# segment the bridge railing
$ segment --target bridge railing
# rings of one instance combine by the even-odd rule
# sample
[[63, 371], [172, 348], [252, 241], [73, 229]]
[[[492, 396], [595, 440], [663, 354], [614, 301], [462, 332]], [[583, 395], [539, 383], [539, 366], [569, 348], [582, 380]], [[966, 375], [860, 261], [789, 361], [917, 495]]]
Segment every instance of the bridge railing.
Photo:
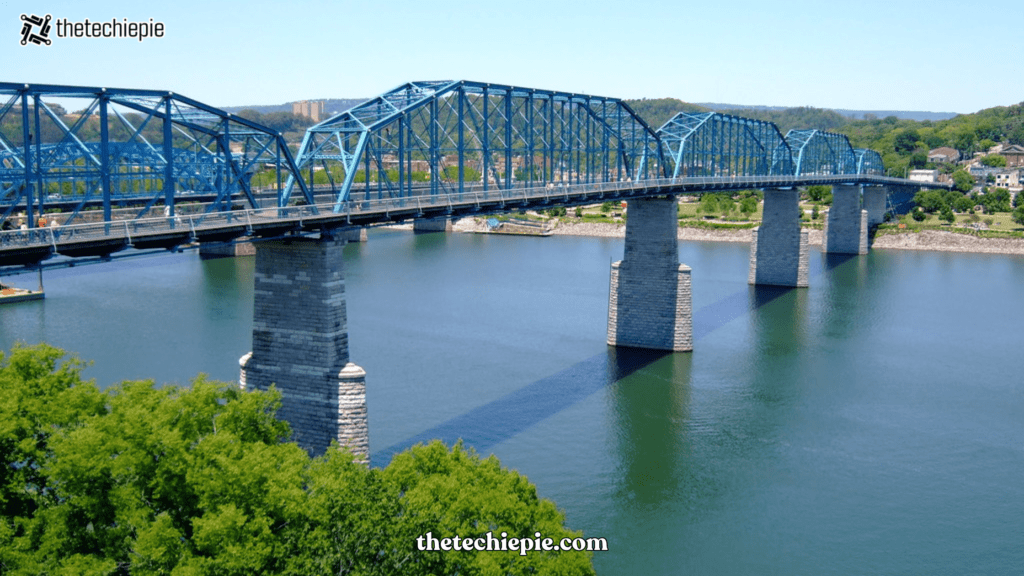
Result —
[[[203, 234], [219, 230], [232, 231], [238, 236], [270, 227], [284, 231], [322, 222], [329, 227], [339, 227], [375, 214], [379, 222], [398, 221], [419, 216], [479, 211], [483, 213], [513, 210], [526, 205], [548, 204], [553, 205], [594, 203], [606, 199], [619, 199], [664, 193], [693, 193], [718, 189], [779, 188], [818, 183], [833, 183], [844, 177], [835, 175], [801, 176], [798, 184], [793, 176], [702, 177], [613, 182], [560, 186], [556, 185], [443, 194], [426, 194], [399, 198], [363, 199], [283, 207], [272, 207], [166, 216], [4, 231], [0, 233], [0, 250], [51, 247], [55, 253], [64, 245], [87, 245], [92, 242], [130, 245], [137, 239], [179, 235], [183, 241], [207, 240]], [[864, 180], [876, 184], [906, 184], [905, 180], [878, 176], [845, 176], [857, 180]]]

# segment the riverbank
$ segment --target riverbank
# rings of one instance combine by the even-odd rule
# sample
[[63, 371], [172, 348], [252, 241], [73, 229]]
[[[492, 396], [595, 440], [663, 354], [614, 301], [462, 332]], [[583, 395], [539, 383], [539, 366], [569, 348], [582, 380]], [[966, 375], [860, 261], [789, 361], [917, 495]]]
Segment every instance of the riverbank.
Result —
[[[872, 249], [887, 249], [999, 254], [1024, 255], [1024, 238], [987, 238], [951, 232], [926, 230], [918, 232], [885, 233], [877, 236], [872, 245]], [[570, 222], [561, 222], [552, 230], [553, 235], [604, 237], [625, 237], [625, 224]], [[730, 230], [680, 227], [678, 231], [678, 239], [689, 241], [736, 242], [744, 243], [750, 241], [751, 231], [747, 229]], [[483, 222], [477, 222], [471, 217], [459, 221], [452, 227], [456, 231], [472, 232], [483, 231], [487, 228]], [[809, 229], [809, 245], [822, 245], [822, 230]]]

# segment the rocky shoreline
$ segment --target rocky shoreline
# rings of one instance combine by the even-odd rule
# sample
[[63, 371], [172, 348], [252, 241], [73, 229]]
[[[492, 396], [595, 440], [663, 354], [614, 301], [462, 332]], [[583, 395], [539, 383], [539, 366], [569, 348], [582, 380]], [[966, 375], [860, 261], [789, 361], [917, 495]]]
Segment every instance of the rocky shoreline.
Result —
[[[920, 232], [904, 232], [896, 234], [883, 234], [876, 237], [872, 249], [918, 250], [969, 253], [1024, 255], [1024, 238], [985, 238], [951, 232], [927, 230]], [[561, 222], [552, 230], [553, 235], [604, 237], [625, 237], [625, 224]], [[678, 239], [690, 241], [735, 242], [748, 243], [752, 232], [748, 229], [735, 230], [691, 228], [678, 229]], [[486, 225], [471, 218], [458, 221], [452, 228], [456, 231], [473, 232], [486, 230]], [[809, 234], [809, 244], [820, 246], [822, 242], [822, 230], [810, 229]]]

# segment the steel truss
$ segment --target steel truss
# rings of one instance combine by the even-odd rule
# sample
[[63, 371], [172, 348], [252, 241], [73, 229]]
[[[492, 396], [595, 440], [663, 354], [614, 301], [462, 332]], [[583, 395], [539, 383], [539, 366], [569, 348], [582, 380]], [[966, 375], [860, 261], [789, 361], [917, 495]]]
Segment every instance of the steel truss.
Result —
[[[660, 176], [666, 165], [658, 136], [631, 108], [619, 99], [466, 81], [437, 81], [407, 83], [308, 129], [296, 158], [302, 179], [329, 188], [337, 211], [349, 198], [370, 200], [547, 186], [555, 187], [603, 182], [627, 181]], [[284, 199], [297, 181], [289, 180]]]
[[858, 164], [856, 155], [846, 135], [819, 130], [790, 130], [785, 137], [795, 157], [794, 175], [821, 175], [844, 174], [858, 174]]
[[[103, 220], [110, 222], [112, 202], [130, 198], [147, 200], [137, 217], [142, 218], [160, 205], [165, 216], [175, 216], [175, 204], [196, 199], [192, 196], [202, 193], [213, 199], [207, 211], [230, 210], [233, 196], [243, 195], [252, 209], [260, 206], [249, 180], [259, 168], [276, 170], [277, 202], [283, 197], [284, 179], [298, 169], [281, 133], [172, 92], [148, 90], [0, 83], [0, 223], [18, 209], [25, 209], [28, 227], [34, 226], [48, 203], [75, 204], [68, 225], [88, 204], [102, 200]], [[55, 111], [54, 100], [80, 108], [76, 113], [62, 114]], [[304, 182], [298, 182], [303, 195], [310, 204], [314, 201]]]
[[750, 119], [724, 114], [710, 112], [706, 113], [679, 113], [660, 128], [657, 133], [665, 147], [670, 164], [672, 178], [700, 177], [721, 177], [783, 175], [793, 174], [794, 169], [792, 153], [788, 144], [774, 123]]
[[884, 164], [881, 155], [875, 150], [859, 148], [854, 150], [857, 161], [857, 174], [884, 175], [885, 171]]

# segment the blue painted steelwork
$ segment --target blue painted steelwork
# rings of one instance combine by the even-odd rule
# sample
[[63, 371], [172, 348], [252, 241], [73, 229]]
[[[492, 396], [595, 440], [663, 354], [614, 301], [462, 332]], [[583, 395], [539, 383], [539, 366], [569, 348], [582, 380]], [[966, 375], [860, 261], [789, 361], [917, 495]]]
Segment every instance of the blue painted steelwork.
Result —
[[794, 154], [794, 175], [798, 176], [805, 175], [857, 174], [857, 157], [848, 139], [845, 135], [820, 130], [791, 130], [784, 136]]
[[854, 150], [857, 160], [857, 174], [885, 175], [885, 170], [883, 160], [878, 152], [868, 149], [859, 148]]
[[[175, 93], [149, 90], [0, 83], [0, 223], [16, 210], [25, 209], [27, 223], [31, 228], [46, 209], [46, 202], [77, 200], [72, 219], [92, 200], [102, 199], [104, 221], [112, 220], [111, 202], [123, 197], [149, 198], [137, 217], [152, 213], [151, 208], [163, 206], [163, 215], [175, 216], [175, 204], [190, 200], [193, 194], [203, 193], [216, 195], [207, 211], [230, 210], [233, 199], [242, 195], [251, 208], [259, 207], [250, 179], [261, 170], [293, 173], [298, 169], [281, 133]], [[54, 99], [82, 107], [74, 113], [64, 113], [52, 103]], [[278, 203], [284, 195], [280, 177], [272, 177], [267, 180], [276, 182]], [[310, 203], [314, 201], [304, 182], [299, 182], [302, 196]]]
[[670, 164], [672, 178], [703, 176], [719, 177], [793, 174], [794, 168], [792, 151], [774, 123], [723, 114], [711, 112], [706, 113], [679, 113], [662, 126], [657, 133], [665, 147]]
[[[662, 175], [666, 163], [657, 134], [620, 99], [466, 81], [409, 82], [314, 126], [307, 130], [297, 158], [301, 181], [330, 187], [337, 211], [347, 199], [381, 199], [546, 186], [552, 187], [653, 178]], [[285, 194], [285, 202], [296, 180], [290, 177]]]

